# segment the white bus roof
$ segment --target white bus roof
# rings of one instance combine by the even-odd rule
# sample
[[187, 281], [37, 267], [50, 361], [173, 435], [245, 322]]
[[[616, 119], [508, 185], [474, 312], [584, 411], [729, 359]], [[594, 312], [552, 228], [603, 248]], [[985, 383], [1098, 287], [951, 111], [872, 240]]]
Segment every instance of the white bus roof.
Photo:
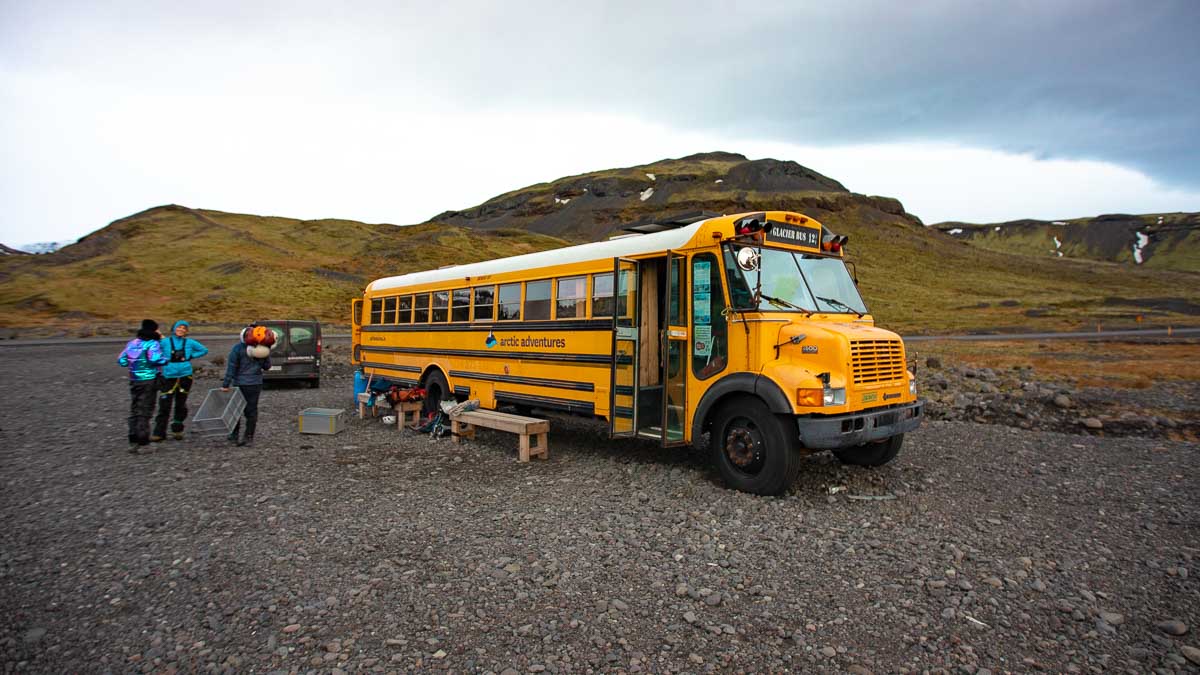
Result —
[[367, 287], [367, 291], [378, 291], [462, 279], [466, 277], [478, 277], [573, 263], [633, 256], [684, 247], [707, 221], [700, 221], [683, 227], [660, 232], [579, 245], [487, 261], [467, 264], [383, 278], [374, 281]]

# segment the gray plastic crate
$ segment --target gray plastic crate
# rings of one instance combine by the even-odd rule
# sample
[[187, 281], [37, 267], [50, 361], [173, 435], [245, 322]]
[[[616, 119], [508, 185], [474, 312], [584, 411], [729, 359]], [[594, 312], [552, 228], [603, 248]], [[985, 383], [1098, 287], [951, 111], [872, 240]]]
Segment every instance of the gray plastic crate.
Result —
[[211, 437], [230, 434], [234, 429], [244, 410], [246, 402], [239, 388], [233, 387], [230, 391], [226, 392], [219, 389], [210, 389], [192, 420], [192, 432], [197, 435], [205, 437]]
[[308, 408], [301, 411], [299, 415], [299, 431], [303, 433], [332, 435], [343, 431], [345, 427], [345, 411], [340, 409], [314, 408]]

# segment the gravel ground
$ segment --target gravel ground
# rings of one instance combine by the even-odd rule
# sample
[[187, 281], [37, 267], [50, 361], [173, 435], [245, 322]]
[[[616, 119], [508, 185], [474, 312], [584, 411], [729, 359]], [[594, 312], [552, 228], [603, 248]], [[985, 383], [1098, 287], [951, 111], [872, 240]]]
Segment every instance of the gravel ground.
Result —
[[[1063, 434], [963, 421], [932, 421], [910, 436], [897, 462], [877, 470], [841, 467], [827, 453], [809, 458], [794, 488], [784, 498], [764, 498], [725, 490], [699, 453], [606, 439], [601, 424], [553, 417], [548, 462], [518, 464], [515, 436], [485, 431], [464, 447], [353, 418], [337, 436], [300, 435], [296, 412], [310, 406], [352, 408], [346, 367], [330, 369], [320, 390], [275, 387], [263, 393], [258, 444], [248, 449], [196, 438], [163, 443], [153, 456], [125, 452], [126, 386], [114, 361], [120, 345], [0, 348], [0, 476], [0, 668], [5, 672], [201, 671], [358, 672], [454, 670], [461, 672], [737, 671], [950, 672], [1057, 671], [1196, 672], [1200, 661], [1200, 482], [1200, 446], [1172, 440]], [[219, 383], [210, 377], [197, 382], [200, 392]]]

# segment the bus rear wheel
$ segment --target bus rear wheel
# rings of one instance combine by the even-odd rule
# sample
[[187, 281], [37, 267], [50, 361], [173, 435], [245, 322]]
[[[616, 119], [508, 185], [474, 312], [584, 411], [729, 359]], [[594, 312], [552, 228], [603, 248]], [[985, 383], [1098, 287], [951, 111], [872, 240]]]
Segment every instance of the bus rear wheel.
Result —
[[843, 464], [871, 467], [881, 466], [891, 461], [899, 454], [905, 434], [898, 434], [883, 440], [852, 447], [832, 450], [834, 454]]
[[785, 418], [773, 414], [760, 399], [743, 397], [725, 404], [718, 411], [711, 427], [710, 448], [713, 460], [726, 484], [737, 490], [762, 495], [777, 495], [785, 492], [798, 475], [800, 466], [800, 446], [797, 432]]
[[423, 407], [423, 413], [426, 417], [431, 413], [435, 413], [440, 410], [439, 405], [441, 401], [452, 398], [452, 395], [445, 377], [440, 371], [435, 369], [430, 372], [425, 378], [421, 386], [426, 390], [425, 403]]

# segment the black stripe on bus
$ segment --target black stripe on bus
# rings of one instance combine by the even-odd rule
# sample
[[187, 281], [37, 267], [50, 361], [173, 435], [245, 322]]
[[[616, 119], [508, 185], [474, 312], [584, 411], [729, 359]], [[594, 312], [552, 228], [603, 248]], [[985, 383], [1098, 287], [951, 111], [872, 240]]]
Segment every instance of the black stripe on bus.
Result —
[[469, 386], [454, 386], [454, 392], [456, 396], [460, 396], [465, 398], [469, 398], [471, 392]]
[[394, 364], [389, 364], [363, 361], [361, 365], [369, 367], [382, 368], [396, 371], [420, 373], [423, 369], [418, 366], [414, 366]]
[[628, 407], [615, 406], [613, 410], [613, 414], [615, 418], [619, 418], [630, 419], [633, 417], [633, 409]]
[[572, 413], [594, 414], [594, 406], [592, 402], [550, 397], [536, 396], [525, 394], [496, 391], [495, 396], [497, 401], [510, 404], [517, 404], [564, 411]]
[[449, 374], [453, 377], [475, 380], [508, 383], [592, 392], [594, 391], [594, 383], [585, 382], [504, 375], [451, 370]]
[[362, 345], [362, 351], [411, 354], [450, 356], [478, 358], [497, 358], [513, 360], [546, 361], [582, 363], [591, 363], [608, 365], [613, 361], [610, 354], [566, 354], [534, 353], [486, 350], [466, 350], [400, 347], [391, 347]]
[[[415, 386], [419, 384], [419, 380], [393, 376], [384, 374], [380, 376], [388, 381], [400, 384]], [[389, 364], [381, 364], [364, 362], [361, 364], [365, 367], [373, 368], [377, 370], [388, 370], [393, 367]]]
[[634, 396], [634, 389], [632, 386], [622, 385], [617, 385], [614, 389], [616, 395], [621, 396]]
[[614, 323], [610, 317], [606, 319], [543, 321], [512, 321], [508, 322], [454, 323], [383, 324], [371, 324], [360, 326], [363, 332], [437, 332], [444, 331], [459, 332], [504, 330], [511, 331], [572, 330], [611, 331]]

